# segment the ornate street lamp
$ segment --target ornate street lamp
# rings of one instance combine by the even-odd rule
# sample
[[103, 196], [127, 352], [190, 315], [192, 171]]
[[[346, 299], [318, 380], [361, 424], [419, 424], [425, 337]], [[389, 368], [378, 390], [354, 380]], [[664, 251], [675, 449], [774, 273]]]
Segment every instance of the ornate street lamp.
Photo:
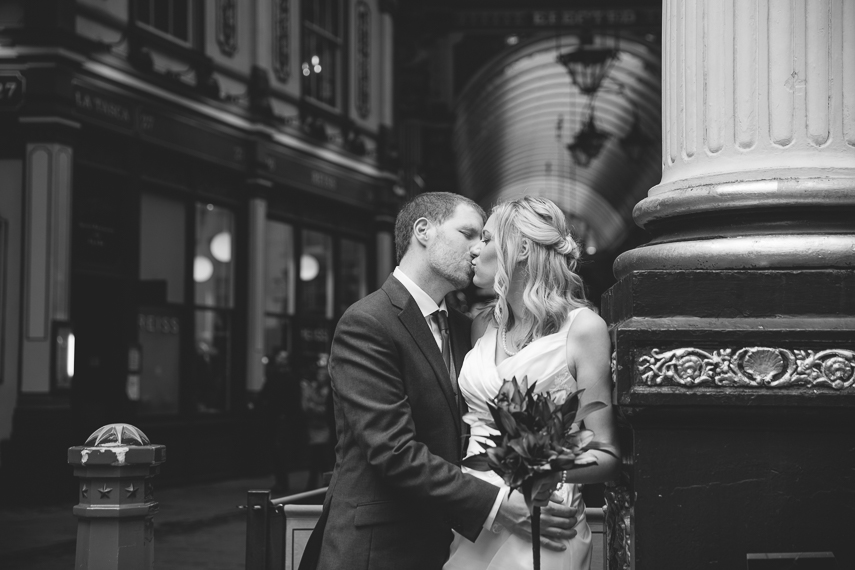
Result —
[[574, 85], [583, 93], [589, 96], [595, 94], [618, 57], [618, 50], [608, 47], [593, 47], [583, 43], [574, 51], [564, 53], [557, 56], [557, 62], [564, 66], [568, 72]]
[[573, 142], [566, 146], [574, 161], [579, 166], [584, 167], [588, 166], [591, 162], [601, 151], [603, 147], [611, 135], [605, 132], [597, 130], [594, 120], [593, 107], [589, 113], [588, 118], [584, 126], [575, 134]]
[[642, 129], [637, 111], [633, 109], [633, 122], [631, 127], [625, 136], [620, 140], [620, 144], [626, 154], [634, 161], [639, 161], [650, 146], [652, 145], [653, 141]]

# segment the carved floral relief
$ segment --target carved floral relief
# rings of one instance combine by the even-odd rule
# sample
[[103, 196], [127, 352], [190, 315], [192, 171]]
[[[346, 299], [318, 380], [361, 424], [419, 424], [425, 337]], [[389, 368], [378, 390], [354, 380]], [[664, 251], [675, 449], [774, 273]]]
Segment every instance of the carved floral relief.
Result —
[[665, 351], [653, 349], [637, 358], [636, 366], [643, 386], [723, 386], [771, 388], [803, 387], [843, 390], [851, 388], [855, 383], [855, 352], [843, 349], [807, 350], [767, 347], [745, 347], [738, 350], [726, 348], [711, 351], [692, 347], [686, 347]]

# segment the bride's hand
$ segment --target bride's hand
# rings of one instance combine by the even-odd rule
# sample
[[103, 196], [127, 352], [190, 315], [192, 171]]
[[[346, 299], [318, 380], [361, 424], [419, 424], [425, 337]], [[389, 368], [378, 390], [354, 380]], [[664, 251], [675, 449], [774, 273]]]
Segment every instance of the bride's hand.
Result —
[[[541, 512], [541, 531], [540, 542], [543, 548], [556, 551], [566, 551], [566, 545], [561, 541], [571, 539], [576, 536], [576, 508], [561, 504], [561, 499], [557, 494], [553, 494], [551, 501]], [[530, 541], [532, 537], [530, 513], [520, 492], [514, 492], [502, 503], [495, 521], [515, 534], [522, 536]]]

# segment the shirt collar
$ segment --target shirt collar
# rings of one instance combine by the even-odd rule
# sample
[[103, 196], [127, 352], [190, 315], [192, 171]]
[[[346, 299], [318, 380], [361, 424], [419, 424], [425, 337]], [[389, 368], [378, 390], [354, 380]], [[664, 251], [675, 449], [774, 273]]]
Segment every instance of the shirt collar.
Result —
[[397, 278], [415, 300], [424, 317], [428, 317], [439, 309], [448, 312], [444, 298], [438, 306], [432, 298], [403, 272], [397, 265], [392, 275]]

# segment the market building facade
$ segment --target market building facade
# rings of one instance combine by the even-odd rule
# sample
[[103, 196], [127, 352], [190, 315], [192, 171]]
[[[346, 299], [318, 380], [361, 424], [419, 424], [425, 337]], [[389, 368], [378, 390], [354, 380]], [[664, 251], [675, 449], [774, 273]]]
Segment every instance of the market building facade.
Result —
[[327, 353], [335, 323], [345, 308], [376, 286], [393, 269], [392, 220], [404, 192], [396, 183], [391, 100], [393, 3], [374, 0], [137, 1], [8, 2], [0, 13], [0, 274], [0, 474], [10, 497], [44, 496], [70, 475], [47, 449], [62, 449], [107, 422], [129, 421], [171, 449], [168, 481], [179, 482], [251, 472], [264, 464], [264, 448], [252, 410], [271, 356], [284, 349], [297, 367]]

